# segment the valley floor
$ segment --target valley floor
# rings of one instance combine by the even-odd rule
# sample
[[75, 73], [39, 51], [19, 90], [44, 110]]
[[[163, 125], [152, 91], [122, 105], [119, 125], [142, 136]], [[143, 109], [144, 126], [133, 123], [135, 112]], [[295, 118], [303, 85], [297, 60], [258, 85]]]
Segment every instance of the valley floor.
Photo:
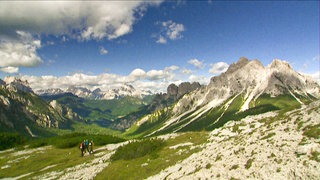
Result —
[[165, 139], [166, 145], [155, 155], [149, 155], [128, 161], [122, 160], [110, 161], [111, 156], [122, 143], [103, 146], [98, 148], [93, 155], [87, 155], [82, 158], [77, 148], [65, 149], [57, 149], [51, 146], [24, 150], [9, 150], [0, 152], [0, 178], [25, 179], [147, 179], [263, 179], [320, 179], [320, 100], [296, 110], [283, 114], [272, 112], [254, 116], [249, 116], [239, 121], [226, 123], [228, 124], [211, 132], [197, 132], [170, 134], [159, 137]]

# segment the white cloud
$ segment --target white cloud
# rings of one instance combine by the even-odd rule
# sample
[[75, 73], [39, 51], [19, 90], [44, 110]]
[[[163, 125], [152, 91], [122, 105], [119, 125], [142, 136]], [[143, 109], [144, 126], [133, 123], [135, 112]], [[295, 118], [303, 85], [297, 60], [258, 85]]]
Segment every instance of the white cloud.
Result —
[[164, 38], [161, 34], [156, 42], [162, 44], [166, 44], [167, 42], [166, 38]]
[[166, 66], [165, 71], [175, 71], [179, 69], [179, 67], [177, 66], [173, 65], [169, 67], [167, 67]]
[[[0, 67], [3, 71], [18, 70], [20, 66], [25, 66], [30, 67], [35, 66], [43, 62], [37, 52], [41, 47], [40, 37], [43, 35], [49, 35], [60, 36], [62, 43], [70, 39], [87, 40], [115, 39], [133, 31], [133, 26], [144, 14], [148, 7], [159, 5], [163, 0], [154, 1], [140, 0], [134, 1], [38, 1], [34, 2], [24, 1], [0, 1]], [[105, 48], [99, 50], [102, 55], [108, 52]], [[53, 42], [47, 42], [46, 45], [53, 45]], [[6, 67], [16, 67], [15, 69]]]
[[14, 67], [8, 66], [10, 67], [4, 67], [0, 68], [0, 71], [2, 71], [6, 73], [18, 73], [19, 69], [18, 67]]
[[[163, 1], [148, 1], [138, 0], [134, 1], [38, 1], [34, 2], [22, 1], [0, 1], [0, 33], [2, 37], [15, 37], [14, 31], [19, 30], [35, 34], [67, 35], [72, 38], [76, 38], [77, 37], [83, 40], [108, 38], [109, 39], [114, 39], [129, 33], [132, 31], [133, 24], [144, 15], [144, 13], [149, 6], [158, 5]], [[62, 39], [67, 39], [64, 35]]]
[[154, 69], [146, 72], [145, 70], [137, 68], [132, 71], [132, 72], [125, 76], [116, 74], [105, 73], [97, 75], [90, 75], [82, 73], [76, 73], [71, 75], [58, 77], [54, 76], [34, 76], [22, 75], [20, 79], [27, 80], [30, 84], [30, 85], [34, 90], [52, 88], [57, 88], [66, 89], [71, 86], [78, 86], [85, 87], [92, 90], [99, 88], [103, 90], [106, 90], [121, 86], [125, 83], [129, 83], [138, 88], [145, 88], [154, 92], [164, 92], [169, 84], [178, 80], [175, 79], [176, 75], [175, 72], [180, 68], [177, 66], [166, 67], [161, 70], [156, 70]]
[[104, 47], [100, 46], [99, 49], [100, 54], [103, 55], [107, 54], [108, 53], [108, 49], [107, 51]]
[[134, 69], [130, 74], [129, 77], [133, 77], [136, 81], [136, 79], [144, 78], [146, 76], [146, 72], [144, 70], [137, 68], [138, 69]]
[[183, 37], [181, 33], [185, 30], [184, 26], [183, 24], [179, 24], [172, 21], [172, 20], [168, 20], [170, 21], [162, 22], [162, 26], [166, 29], [166, 34], [169, 39], [174, 40], [179, 39]]
[[209, 72], [213, 74], [219, 74], [224, 72], [228, 69], [229, 65], [227, 63], [223, 62], [216, 62], [218, 63], [210, 64], [211, 68], [210, 68]]
[[203, 61], [201, 61], [197, 59], [192, 59], [187, 62], [190, 64], [191, 64], [197, 68], [200, 69], [204, 68], [204, 64]]
[[195, 75], [193, 74], [189, 76], [189, 81], [192, 82], [199, 82], [201, 84], [208, 84], [209, 80], [210, 82], [210, 77]]
[[193, 73], [193, 71], [189, 69], [187, 69], [185, 68], [180, 71], [184, 74], [185, 74], [189, 75]]
[[2, 71], [9, 72], [18, 71], [19, 68], [16, 68], [21, 66], [30, 67], [36, 66], [43, 62], [42, 60], [37, 53], [37, 49], [41, 48], [41, 44], [40, 40], [36, 39], [29, 33], [27, 33], [22, 31], [18, 31], [16, 32], [18, 39], [14, 40], [9, 40], [3, 39], [0, 43], [0, 65]]
[[182, 32], [186, 31], [185, 30], [185, 28], [183, 24], [181, 24], [171, 21], [173, 20], [169, 20], [167, 21], [155, 23], [161, 25], [161, 31], [157, 37], [157, 43], [166, 44], [168, 39], [173, 40], [181, 39], [183, 37]]

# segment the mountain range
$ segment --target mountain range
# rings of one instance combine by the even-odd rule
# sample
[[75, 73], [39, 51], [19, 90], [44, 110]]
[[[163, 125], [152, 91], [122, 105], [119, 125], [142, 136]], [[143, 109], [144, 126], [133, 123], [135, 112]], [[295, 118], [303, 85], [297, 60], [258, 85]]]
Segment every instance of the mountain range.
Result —
[[79, 97], [93, 99], [104, 99], [102, 100], [118, 99], [122, 97], [128, 96], [132, 96], [142, 98], [149, 95], [152, 95], [152, 92], [147, 90], [142, 90], [134, 88], [132, 85], [128, 84], [124, 84], [120, 87], [106, 90], [102, 90], [99, 88], [92, 90], [92, 91], [87, 88], [83, 87], [79, 87], [73, 86], [67, 88], [67, 89], [63, 90], [59, 88], [44, 89], [40, 89], [35, 92], [37, 94], [41, 96], [49, 96], [63, 94], [67, 93], [71, 93]]
[[178, 101], [174, 105], [151, 114], [147, 115], [137, 122], [135, 126], [126, 133], [133, 135], [141, 135], [148, 136], [173, 132], [201, 130], [212, 130], [223, 125], [230, 120], [237, 120], [247, 116], [277, 110], [287, 110], [296, 108], [304, 104], [312, 102], [320, 97], [320, 87], [314, 80], [295, 71], [292, 68], [287, 62], [276, 59], [269, 65], [265, 67], [257, 60], [249, 60], [246, 58], [240, 58], [238, 62], [231, 64], [227, 71], [219, 76], [212, 77], [208, 85], [200, 88], [190, 93], [185, 95]]
[[[314, 80], [295, 71], [287, 62], [275, 59], [270, 65], [265, 67], [257, 60], [250, 60], [241, 57], [238, 62], [231, 64], [227, 71], [218, 76], [212, 77], [208, 85], [186, 82], [179, 85], [172, 84], [168, 86], [166, 93], [162, 94], [150, 95], [149, 91], [137, 90], [132, 86], [127, 84], [120, 88], [107, 91], [96, 89], [92, 91], [83, 87], [71, 87], [64, 91], [60, 89], [39, 90], [35, 93], [29, 86], [27, 82], [13, 77], [8, 77], [0, 81], [0, 95], [1, 129], [5, 131], [15, 131], [30, 135], [33, 130], [41, 131], [47, 128], [68, 128], [73, 122], [96, 122], [101, 125], [122, 131], [126, 130], [125, 134], [129, 136], [151, 136], [173, 132], [212, 130], [219, 127], [232, 120], [238, 120], [247, 116], [278, 110], [285, 112], [296, 108], [320, 98], [320, 87]], [[142, 98], [149, 96], [149, 100]]]
[[[75, 127], [79, 127], [89, 134], [74, 133], [50, 138], [34, 138], [25, 150], [11, 149], [2, 152], [0, 178], [67, 179], [207, 179], [319, 179], [320, 157], [319, 139], [320, 135], [320, 86], [314, 80], [297, 72], [285, 61], [275, 60], [268, 66], [263, 66], [259, 61], [241, 58], [230, 66], [227, 71], [218, 76], [212, 77], [208, 85], [186, 82], [179, 85], [169, 84], [167, 92], [141, 98], [130, 96], [109, 100], [96, 99], [79, 97], [70, 92], [37, 96], [26, 82], [11, 76], [0, 82], [0, 138], [17, 137], [4, 134], [3, 132], [16, 132], [30, 137], [58, 135], [53, 132], [79, 132]], [[98, 144], [118, 137], [114, 136], [102, 137], [102, 133], [108, 132], [108, 128], [112, 128], [129, 140], [118, 144], [97, 145], [94, 154], [79, 159], [78, 143], [84, 138], [93, 137]], [[99, 124], [99, 130], [91, 123]], [[48, 159], [40, 163], [39, 159]], [[120, 159], [114, 160], [116, 154]], [[37, 160], [37, 166], [33, 165]]]

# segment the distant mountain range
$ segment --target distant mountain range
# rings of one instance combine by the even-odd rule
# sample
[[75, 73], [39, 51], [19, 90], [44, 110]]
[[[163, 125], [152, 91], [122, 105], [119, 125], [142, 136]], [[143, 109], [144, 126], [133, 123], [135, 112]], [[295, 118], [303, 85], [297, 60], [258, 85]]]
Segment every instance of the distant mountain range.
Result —
[[128, 96], [132, 96], [142, 98], [149, 95], [153, 95], [151, 91], [147, 91], [134, 88], [132, 85], [128, 84], [123, 84], [120, 88], [116, 88], [104, 91], [99, 88], [92, 90], [92, 91], [84, 87], [80, 87], [72, 86], [68, 88], [65, 90], [59, 89], [61, 88], [47, 89], [41, 89], [36, 91], [35, 93], [41, 96], [45, 96], [56, 95], [67, 93], [71, 93], [79, 97], [91, 99], [103, 99], [107, 100], [114, 99], [118, 99], [122, 97]]
[[278, 111], [285, 112], [302, 106], [320, 98], [320, 87], [313, 79], [298, 73], [285, 61], [275, 60], [265, 68], [258, 60], [249, 60], [241, 57], [238, 62], [231, 64], [227, 71], [219, 76], [213, 77], [208, 85], [202, 86], [198, 83], [192, 83], [186, 82], [179, 85], [172, 84], [168, 86], [166, 93], [153, 95], [149, 91], [136, 90], [133, 86], [126, 84], [121, 88], [103, 92], [99, 89], [91, 90], [81, 87], [71, 87], [66, 90], [56, 89], [39, 90], [35, 93], [29, 86], [27, 82], [13, 77], [8, 77], [0, 81], [0, 127], [1, 131], [17, 132], [31, 136], [48, 133], [46, 128], [62, 128], [69, 129], [74, 122], [87, 123], [95, 123], [101, 126], [124, 131], [129, 136], [151, 136], [174, 132], [188, 131], [211, 130], [218, 128], [232, 120], [239, 120], [249, 115], [254, 115], [272, 111]]

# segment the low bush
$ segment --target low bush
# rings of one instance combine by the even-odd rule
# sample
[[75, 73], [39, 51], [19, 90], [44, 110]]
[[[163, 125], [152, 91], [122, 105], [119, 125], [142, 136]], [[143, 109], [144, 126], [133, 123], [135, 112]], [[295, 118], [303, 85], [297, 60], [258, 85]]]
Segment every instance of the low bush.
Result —
[[16, 133], [0, 133], [0, 150], [8, 149], [16, 146], [25, 144], [27, 140], [26, 138], [21, 135], [20, 135]]
[[165, 144], [164, 140], [158, 139], [143, 139], [145, 140], [131, 142], [123, 146], [119, 147], [115, 153], [111, 158], [112, 161], [123, 159], [124, 160], [128, 160], [137, 158], [142, 157], [148, 154], [152, 155], [154, 157], [158, 157], [155, 155], [157, 151], [161, 149]]
[[47, 138], [35, 139], [30, 142], [30, 147], [39, 147], [48, 145], [52, 145], [58, 148], [63, 149], [75, 147], [79, 145], [83, 140], [88, 139], [89, 141], [93, 139], [95, 146], [99, 146], [112, 143], [116, 143], [124, 141], [125, 140], [118, 137], [109, 135], [92, 135], [81, 133], [72, 133], [70, 134], [69, 134]]
[[320, 138], [320, 124], [319, 124], [312, 126], [306, 126], [308, 127], [304, 128], [304, 132], [303, 135], [304, 135], [310, 138], [314, 138], [316, 139]]

